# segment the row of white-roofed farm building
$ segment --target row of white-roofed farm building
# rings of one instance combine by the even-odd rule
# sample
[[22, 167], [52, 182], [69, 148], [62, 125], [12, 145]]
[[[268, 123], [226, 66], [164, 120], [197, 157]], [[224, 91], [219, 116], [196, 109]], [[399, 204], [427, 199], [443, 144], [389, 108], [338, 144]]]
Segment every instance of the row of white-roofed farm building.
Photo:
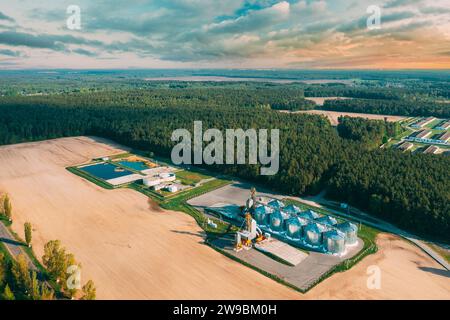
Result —
[[357, 226], [352, 223], [348, 222], [339, 223], [334, 217], [326, 215], [322, 216], [312, 210], [303, 211], [299, 208], [292, 204], [285, 206], [283, 202], [275, 199], [265, 204], [258, 203], [253, 213], [253, 217], [261, 229], [268, 232], [271, 232], [279, 237], [284, 238], [292, 242], [297, 243], [303, 246], [313, 248], [334, 254], [341, 254], [345, 252], [346, 246], [350, 246], [357, 243]]

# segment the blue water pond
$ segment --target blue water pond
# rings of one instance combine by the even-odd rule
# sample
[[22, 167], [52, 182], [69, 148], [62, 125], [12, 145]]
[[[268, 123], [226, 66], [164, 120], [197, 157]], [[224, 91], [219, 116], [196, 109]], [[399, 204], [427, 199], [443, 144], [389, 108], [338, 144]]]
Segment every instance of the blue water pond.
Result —
[[118, 162], [120, 165], [133, 169], [137, 171], [140, 171], [145, 170], [150, 168], [143, 162], [139, 161], [136, 162], [128, 161], [127, 161], [123, 160]]
[[96, 177], [106, 180], [117, 178], [133, 174], [133, 172], [127, 170], [121, 169], [109, 163], [102, 163], [98, 164], [90, 165], [80, 168], [80, 169]]

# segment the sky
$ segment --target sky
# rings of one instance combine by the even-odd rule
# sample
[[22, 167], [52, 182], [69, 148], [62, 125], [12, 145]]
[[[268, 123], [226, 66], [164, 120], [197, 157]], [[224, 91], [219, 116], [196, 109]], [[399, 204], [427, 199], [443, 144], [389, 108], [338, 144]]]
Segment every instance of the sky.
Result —
[[[175, 68], [228, 68], [269, 69], [274, 68], [307, 69], [450, 69], [450, 0], [332, 0], [328, 1], [292, 0], [281, 1], [267, 0], [58, 0], [0, 0], [0, 69], [33, 69], [69, 68], [78, 69]], [[71, 4], [80, 7], [81, 29], [73, 30], [68, 28], [67, 21], [72, 15], [66, 10]], [[380, 23], [377, 29], [372, 26], [373, 11], [367, 12], [372, 5], [380, 9]]]

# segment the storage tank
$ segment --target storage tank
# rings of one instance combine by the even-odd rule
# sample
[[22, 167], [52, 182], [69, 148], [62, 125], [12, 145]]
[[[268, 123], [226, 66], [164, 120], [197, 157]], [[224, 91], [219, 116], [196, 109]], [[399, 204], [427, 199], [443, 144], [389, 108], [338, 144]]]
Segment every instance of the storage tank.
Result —
[[348, 245], [355, 244], [357, 241], [357, 232], [358, 228], [355, 224], [348, 222], [344, 222], [335, 226], [345, 234], [345, 244]]
[[268, 202], [268, 206], [269, 206], [275, 209], [280, 209], [284, 207], [283, 201], [282, 203], [280, 200], [274, 199]]
[[298, 217], [305, 219], [313, 220], [319, 218], [320, 216], [319, 214], [314, 211], [310, 210], [305, 210], [307, 211], [300, 212], [298, 215]]
[[259, 225], [269, 225], [270, 223], [270, 214], [274, 211], [271, 208], [263, 205], [261, 205], [256, 207], [254, 213], [253, 212], [253, 217]]
[[325, 216], [315, 219], [316, 222], [322, 224], [329, 226], [333, 226], [337, 224], [337, 220], [333, 217], [326, 215], [328, 216]]
[[299, 240], [301, 238], [302, 234], [302, 225], [299, 219], [298, 218], [293, 216], [287, 220], [286, 221], [286, 236], [295, 240]]
[[284, 211], [284, 209], [280, 209], [282, 210], [279, 210], [283, 218], [283, 220], [287, 220], [288, 219], [292, 216], [294, 216], [288, 212]]
[[344, 252], [345, 250], [345, 234], [342, 232], [335, 229], [331, 230], [323, 233], [323, 240], [324, 246], [327, 252], [334, 254], [340, 254]]
[[292, 214], [297, 214], [301, 212], [300, 208], [299, 208], [296, 206], [292, 204], [289, 205], [283, 208], [284, 211], [289, 213]]
[[315, 223], [310, 223], [304, 227], [304, 232], [305, 242], [311, 245], [316, 246], [320, 246], [322, 243], [322, 236], [323, 232], [327, 231], [328, 229], [326, 226]]
[[284, 223], [284, 219], [282, 213], [279, 211], [281, 210], [274, 210], [274, 211], [270, 216], [270, 229], [273, 231], [277, 232], [281, 232], [283, 231]]

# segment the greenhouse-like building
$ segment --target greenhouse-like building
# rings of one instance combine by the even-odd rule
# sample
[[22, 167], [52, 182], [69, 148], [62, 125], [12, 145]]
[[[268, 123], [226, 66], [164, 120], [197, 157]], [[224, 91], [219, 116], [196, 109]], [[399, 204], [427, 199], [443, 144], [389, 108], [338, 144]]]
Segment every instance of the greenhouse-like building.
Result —
[[345, 234], [342, 232], [335, 229], [331, 230], [323, 233], [323, 238], [324, 248], [330, 253], [336, 254], [340, 254], [344, 252], [345, 250]]
[[328, 229], [326, 226], [315, 223], [310, 223], [304, 227], [304, 230], [305, 242], [313, 246], [318, 246], [322, 245], [322, 236], [323, 232], [327, 231]]
[[358, 228], [355, 224], [348, 222], [344, 222], [335, 226], [345, 234], [345, 244], [347, 245], [351, 245], [356, 243], [357, 241], [357, 234]]
[[337, 224], [338, 223], [336, 219], [334, 217], [328, 216], [325, 216], [315, 219], [316, 222], [322, 224], [329, 226], [333, 226]]

